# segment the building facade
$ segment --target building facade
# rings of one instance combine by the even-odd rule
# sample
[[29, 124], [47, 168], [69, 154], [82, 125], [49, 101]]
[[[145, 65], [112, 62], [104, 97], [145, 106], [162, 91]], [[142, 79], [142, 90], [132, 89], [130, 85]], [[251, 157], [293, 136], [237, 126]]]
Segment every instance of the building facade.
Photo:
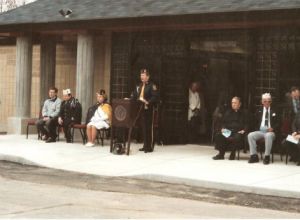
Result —
[[[87, 0], [80, 4], [70, 0], [60, 4], [54, 1], [41, 0], [10, 12], [0, 15], [1, 50], [0, 73], [2, 79], [0, 83], [0, 129], [12, 133], [22, 133], [27, 118], [37, 116], [42, 102], [47, 96], [48, 86], [55, 85], [60, 89], [71, 88], [82, 103], [85, 111], [93, 102], [96, 91], [103, 87], [110, 95], [110, 99], [129, 97], [138, 79], [140, 68], [149, 68], [153, 79], [160, 89], [161, 109], [161, 133], [165, 143], [186, 143], [188, 96], [188, 86], [191, 81], [200, 81], [205, 99], [205, 106], [207, 111], [206, 134], [210, 134], [211, 115], [218, 105], [235, 94], [242, 98], [244, 107], [251, 110], [259, 103], [261, 92], [271, 92], [276, 103], [280, 105], [284, 100], [285, 94], [292, 85], [300, 86], [300, 17], [299, 13], [300, 3], [286, 0], [268, 1], [242, 0], [238, 2], [229, 0], [224, 5], [217, 1], [190, 1], [185, 4], [180, 1], [138, 1], [133, 5], [126, 0], [113, 2]], [[57, 11], [71, 9], [72, 13], [68, 17], [64, 17]]]

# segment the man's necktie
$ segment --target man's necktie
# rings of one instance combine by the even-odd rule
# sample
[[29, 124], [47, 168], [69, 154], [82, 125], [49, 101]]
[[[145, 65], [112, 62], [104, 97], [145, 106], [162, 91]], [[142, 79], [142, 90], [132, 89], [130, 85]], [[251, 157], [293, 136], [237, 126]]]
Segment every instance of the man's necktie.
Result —
[[268, 124], [269, 120], [269, 114], [268, 109], [266, 109], [265, 114], [265, 123], [264, 124], [267, 128], [269, 126], [269, 122]]
[[143, 84], [139, 98], [142, 99], [144, 99], [144, 92], [145, 84]]

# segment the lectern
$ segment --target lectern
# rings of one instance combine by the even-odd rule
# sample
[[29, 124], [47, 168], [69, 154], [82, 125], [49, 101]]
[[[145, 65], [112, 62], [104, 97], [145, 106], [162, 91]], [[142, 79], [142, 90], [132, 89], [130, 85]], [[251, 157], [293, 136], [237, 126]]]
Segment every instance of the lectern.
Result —
[[130, 99], [113, 99], [112, 104], [112, 112], [113, 110], [112, 118], [111, 135], [110, 152], [112, 152], [113, 146], [114, 132], [115, 128], [127, 128], [129, 129], [127, 142], [127, 155], [129, 155], [132, 130], [140, 114], [142, 106], [137, 101]]

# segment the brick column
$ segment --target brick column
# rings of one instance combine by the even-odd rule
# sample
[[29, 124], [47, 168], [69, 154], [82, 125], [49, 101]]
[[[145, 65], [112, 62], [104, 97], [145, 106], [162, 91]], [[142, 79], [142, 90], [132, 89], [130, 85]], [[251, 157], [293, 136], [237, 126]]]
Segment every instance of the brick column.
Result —
[[85, 119], [88, 107], [93, 104], [93, 100], [95, 96], [93, 88], [94, 58], [94, 44], [93, 35], [89, 34], [79, 34], [77, 44], [77, 62], [76, 85], [76, 96], [82, 104], [82, 121], [85, 121]]
[[14, 117], [8, 118], [8, 133], [21, 134], [25, 132], [25, 127], [27, 122], [26, 119], [30, 118], [31, 96], [32, 70], [32, 42], [31, 37], [26, 36], [22, 36], [17, 38], [16, 49], [16, 82], [15, 113]]
[[46, 37], [42, 39], [41, 43], [40, 60], [40, 106], [48, 97], [48, 91], [49, 87], [54, 86], [55, 86], [55, 77], [56, 57], [56, 44], [55, 40]]

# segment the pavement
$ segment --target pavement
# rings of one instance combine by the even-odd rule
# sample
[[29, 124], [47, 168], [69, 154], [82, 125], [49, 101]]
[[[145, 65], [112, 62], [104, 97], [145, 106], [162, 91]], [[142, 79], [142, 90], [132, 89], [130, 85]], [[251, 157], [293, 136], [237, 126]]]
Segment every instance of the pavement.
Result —
[[219, 189], [233, 191], [294, 198], [300, 198], [300, 168], [293, 163], [286, 165], [284, 161], [281, 161], [279, 155], [275, 155], [274, 163], [269, 165], [263, 165], [261, 161], [255, 164], [248, 164], [247, 161], [250, 155], [241, 153], [240, 160], [229, 161], [226, 153], [226, 160], [215, 161], [211, 159], [216, 153], [212, 146], [192, 145], [178, 145], [156, 146], [155, 152], [146, 154], [138, 150], [142, 145], [133, 143], [132, 142], [130, 155], [114, 155], [109, 152], [109, 140], [105, 140], [104, 146], [86, 147], [78, 140], [72, 144], [65, 143], [64, 140], [54, 143], [45, 143], [37, 139], [37, 135], [30, 135], [28, 139], [23, 135], [0, 135], [0, 160], [4, 160], [8, 161], [57, 169], [104, 176], [122, 176], [138, 178], [164, 182]]

